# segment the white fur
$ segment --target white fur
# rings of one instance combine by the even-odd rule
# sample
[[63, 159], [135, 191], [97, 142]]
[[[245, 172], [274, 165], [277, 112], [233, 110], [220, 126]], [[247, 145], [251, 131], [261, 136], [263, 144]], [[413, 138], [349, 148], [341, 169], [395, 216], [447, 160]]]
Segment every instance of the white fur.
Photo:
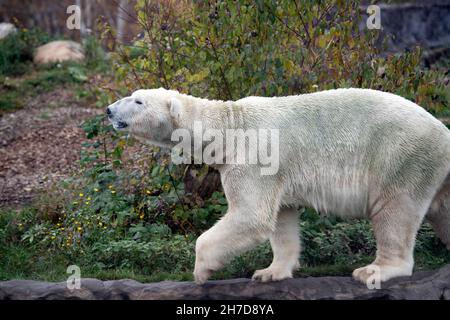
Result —
[[[350, 217], [366, 217], [372, 220], [377, 244], [377, 256], [373, 264], [380, 268], [382, 281], [399, 276], [411, 274], [413, 267], [413, 250], [416, 233], [433, 200], [436, 205], [433, 216], [436, 221], [450, 221], [450, 214], [434, 195], [447, 193], [439, 191], [450, 169], [450, 134], [446, 127], [422, 108], [404, 98], [384, 92], [364, 89], [340, 89], [287, 97], [249, 97], [236, 101], [216, 101], [198, 98], [163, 89], [137, 90], [131, 97], [120, 100], [111, 106], [113, 124], [122, 121], [128, 122], [130, 133], [153, 144], [172, 147], [171, 132], [179, 127], [192, 130], [194, 121], [201, 121], [204, 129], [280, 129], [279, 170], [275, 175], [261, 177], [258, 165], [217, 165], [229, 206], [227, 214], [209, 230], [200, 236], [196, 245], [195, 279], [200, 284], [233, 257], [270, 238], [274, 254], [274, 261], [267, 269], [256, 271], [254, 278], [264, 281], [285, 279], [292, 276], [292, 271], [297, 268], [300, 248], [296, 214], [292, 207], [311, 207], [321, 212]], [[354, 271], [354, 278], [364, 282], [371, 275], [362, 268]], [[441, 237], [450, 240], [449, 232], [444, 230]], [[142, 105], [135, 104], [136, 99], [142, 100]]]

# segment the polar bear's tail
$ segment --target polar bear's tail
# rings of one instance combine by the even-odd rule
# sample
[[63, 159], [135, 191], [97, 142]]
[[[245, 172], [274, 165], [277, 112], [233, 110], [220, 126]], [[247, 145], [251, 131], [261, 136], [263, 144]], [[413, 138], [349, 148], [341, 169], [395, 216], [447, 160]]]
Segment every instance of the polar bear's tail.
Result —
[[450, 251], [450, 172], [446, 178], [444, 182], [435, 196], [433, 200], [429, 210], [427, 213], [426, 218], [430, 223], [439, 238], [447, 247]]

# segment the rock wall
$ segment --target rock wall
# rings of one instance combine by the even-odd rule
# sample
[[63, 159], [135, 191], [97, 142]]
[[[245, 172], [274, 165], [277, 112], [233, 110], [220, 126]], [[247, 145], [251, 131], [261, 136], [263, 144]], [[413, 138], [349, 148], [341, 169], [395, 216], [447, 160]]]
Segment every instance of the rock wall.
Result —
[[[389, 51], [402, 51], [406, 48], [412, 48], [418, 45], [424, 48], [430, 49], [439, 48], [450, 48], [450, 1], [427, 1], [394, 5], [386, 5], [380, 4], [381, 24], [381, 32], [386, 35], [393, 36], [388, 42]], [[366, 25], [367, 17], [367, 6], [362, 6], [361, 10], [364, 16], [361, 22], [360, 29], [370, 32], [378, 32], [375, 30], [369, 30]]]

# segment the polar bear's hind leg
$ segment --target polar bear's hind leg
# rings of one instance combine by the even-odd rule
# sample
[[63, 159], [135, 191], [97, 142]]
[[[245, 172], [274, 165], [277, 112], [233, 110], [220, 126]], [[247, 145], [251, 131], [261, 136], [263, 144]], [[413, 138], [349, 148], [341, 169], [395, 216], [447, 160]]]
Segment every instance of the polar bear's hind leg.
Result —
[[450, 251], [450, 175], [448, 175], [445, 181], [441, 187], [439, 191], [434, 198], [426, 217], [432, 226], [437, 236], [446, 246]]
[[441, 209], [434, 215], [429, 217], [428, 219], [434, 230], [437, 236], [446, 246], [449, 251], [450, 249], [450, 198], [445, 201], [445, 206], [441, 207]]
[[402, 194], [393, 199], [385, 201], [384, 205], [380, 207], [378, 211], [373, 213], [371, 217], [377, 246], [376, 258], [374, 262], [368, 266], [356, 269], [353, 273], [354, 278], [366, 284], [371, 281], [378, 280], [383, 282], [396, 277], [412, 275], [414, 262], [413, 257], [413, 253], [416, 235], [427, 209], [425, 204], [418, 203], [405, 194]]

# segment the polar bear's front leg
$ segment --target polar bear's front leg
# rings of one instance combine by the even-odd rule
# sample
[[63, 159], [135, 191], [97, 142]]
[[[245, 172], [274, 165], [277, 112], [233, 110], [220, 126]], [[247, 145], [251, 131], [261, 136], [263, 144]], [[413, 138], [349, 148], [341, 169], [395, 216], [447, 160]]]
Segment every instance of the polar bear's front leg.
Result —
[[[226, 216], [210, 229], [204, 233], [197, 239], [196, 246], [196, 258], [195, 263], [194, 276], [196, 283], [201, 284], [205, 282], [210, 277], [213, 272], [218, 270], [226, 263], [236, 256], [252, 248], [261, 243], [268, 238], [270, 232], [269, 228], [256, 227], [246, 223], [240, 219], [234, 219], [240, 214], [236, 214], [229, 212]], [[243, 215], [246, 213], [240, 213]]]
[[273, 253], [273, 260], [270, 266], [264, 269], [258, 270], [255, 272], [252, 278], [264, 282], [282, 280], [288, 278], [292, 278], [294, 271], [299, 268], [300, 241], [299, 234], [299, 223], [297, 210], [293, 208], [282, 208], [278, 214], [277, 219], [276, 229], [270, 236], [270, 241]]
[[229, 205], [228, 213], [217, 223], [197, 239], [196, 246], [196, 257], [194, 275], [195, 281], [200, 284], [205, 282], [213, 272], [219, 269], [234, 257], [241, 254], [268, 239], [270, 234], [275, 230], [276, 220], [276, 213], [279, 207], [280, 189], [276, 184], [266, 180], [262, 182], [257, 179], [247, 179], [239, 172], [239, 179], [230, 179], [230, 174], [222, 181]]

